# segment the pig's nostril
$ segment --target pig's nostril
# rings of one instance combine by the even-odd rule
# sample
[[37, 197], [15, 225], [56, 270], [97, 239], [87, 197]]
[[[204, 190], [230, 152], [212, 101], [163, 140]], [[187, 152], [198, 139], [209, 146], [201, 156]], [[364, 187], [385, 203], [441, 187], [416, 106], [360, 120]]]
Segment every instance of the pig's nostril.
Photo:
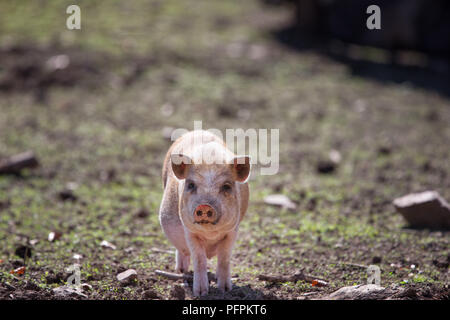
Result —
[[197, 216], [202, 216], [202, 211], [199, 210], [196, 212]]
[[207, 213], [207, 216], [210, 217], [212, 216], [212, 212], [210, 209]]

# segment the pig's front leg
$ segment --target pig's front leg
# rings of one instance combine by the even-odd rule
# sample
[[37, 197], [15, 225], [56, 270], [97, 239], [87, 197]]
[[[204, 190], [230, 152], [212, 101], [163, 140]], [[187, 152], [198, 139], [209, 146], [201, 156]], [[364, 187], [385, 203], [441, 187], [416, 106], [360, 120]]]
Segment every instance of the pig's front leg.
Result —
[[194, 235], [189, 233], [187, 236], [187, 240], [188, 244], [191, 254], [193, 265], [194, 270], [193, 285], [193, 295], [196, 296], [207, 295], [209, 288], [209, 284], [207, 272], [207, 259], [204, 245], [201, 240]]
[[217, 278], [217, 285], [219, 289], [224, 292], [232, 289], [232, 286], [230, 270], [230, 263], [232, 248], [237, 234], [236, 230], [232, 232], [228, 233], [226, 237], [220, 242], [217, 249], [218, 261], [216, 274]]

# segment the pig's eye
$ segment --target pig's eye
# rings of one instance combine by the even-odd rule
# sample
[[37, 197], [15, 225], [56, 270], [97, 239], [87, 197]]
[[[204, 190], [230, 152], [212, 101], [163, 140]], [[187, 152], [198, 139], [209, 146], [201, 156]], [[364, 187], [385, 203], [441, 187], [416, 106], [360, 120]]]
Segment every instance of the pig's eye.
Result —
[[191, 182], [188, 182], [187, 186], [187, 190], [192, 191], [193, 191], [197, 188], [196, 187], [195, 183]]
[[232, 189], [231, 184], [227, 183], [223, 185], [220, 190], [222, 192], [230, 192]]

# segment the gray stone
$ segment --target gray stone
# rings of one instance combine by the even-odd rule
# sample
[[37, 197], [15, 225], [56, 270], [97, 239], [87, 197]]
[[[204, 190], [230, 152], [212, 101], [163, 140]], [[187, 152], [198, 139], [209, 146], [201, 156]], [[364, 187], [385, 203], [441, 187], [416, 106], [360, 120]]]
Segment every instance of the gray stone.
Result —
[[420, 193], [410, 194], [394, 200], [393, 203], [397, 211], [402, 214], [405, 219], [407, 220], [411, 227], [425, 228], [444, 229], [450, 228], [450, 205], [435, 191], [427, 191]]
[[290, 200], [287, 196], [280, 194], [274, 194], [272, 195], [268, 195], [264, 200], [265, 203], [271, 205], [281, 207], [285, 209], [294, 210], [296, 209], [296, 204]]
[[120, 272], [117, 276], [117, 279], [121, 282], [126, 282], [131, 281], [137, 279], [137, 272], [133, 269], [129, 269], [125, 271], [121, 273]]
[[79, 288], [72, 286], [62, 286], [52, 289], [53, 294], [58, 297], [64, 298], [73, 297], [78, 297], [87, 298], [87, 295], [83, 294], [81, 290], [81, 288]]
[[101, 247], [113, 250], [116, 250], [116, 246], [109, 242], [105, 240], [103, 240], [100, 244]]
[[385, 295], [386, 290], [385, 288], [374, 284], [368, 284], [364, 285], [360, 285], [343, 287], [329, 295], [326, 299], [335, 300], [355, 300], [382, 299], [386, 298], [386, 293]]

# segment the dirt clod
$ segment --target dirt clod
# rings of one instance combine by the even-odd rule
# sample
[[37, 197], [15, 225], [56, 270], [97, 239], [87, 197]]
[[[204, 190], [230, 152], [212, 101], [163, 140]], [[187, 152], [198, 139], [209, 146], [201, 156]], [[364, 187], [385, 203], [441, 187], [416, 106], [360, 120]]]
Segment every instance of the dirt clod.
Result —
[[374, 256], [372, 259], [372, 263], [374, 264], [378, 264], [382, 262], [382, 257], [378, 256]]
[[158, 293], [154, 290], [153, 289], [149, 289], [145, 291], [144, 291], [143, 295], [145, 299], [161, 299], [161, 298]]
[[317, 171], [322, 174], [328, 174], [333, 173], [336, 169], [337, 166], [335, 162], [328, 160], [322, 160], [318, 162], [317, 167]]
[[175, 299], [180, 300], [184, 300], [186, 295], [185, 290], [182, 286], [178, 285], [174, 285], [170, 292], [170, 296]]
[[73, 190], [69, 189], [63, 189], [65, 190], [61, 190], [58, 194], [59, 199], [63, 201], [70, 201], [74, 202], [78, 200], [78, 196], [76, 196]]
[[143, 208], [137, 211], [139, 212], [136, 213], [136, 217], [141, 218], [145, 218], [149, 216], [150, 214], [150, 212], [146, 209]]
[[15, 253], [18, 256], [23, 259], [30, 258], [32, 255], [32, 248], [28, 246], [24, 245], [21, 245], [16, 248]]

